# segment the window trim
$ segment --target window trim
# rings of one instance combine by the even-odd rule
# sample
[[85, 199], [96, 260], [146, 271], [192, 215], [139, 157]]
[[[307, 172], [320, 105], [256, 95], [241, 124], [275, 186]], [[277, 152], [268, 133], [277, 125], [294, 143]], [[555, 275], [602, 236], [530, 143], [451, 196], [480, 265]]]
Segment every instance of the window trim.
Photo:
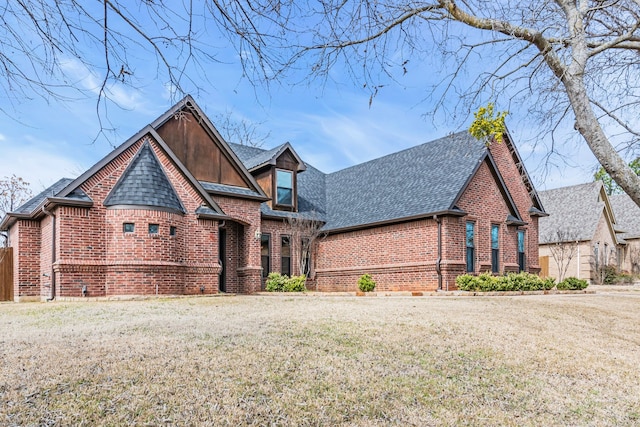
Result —
[[[260, 238], [261, 242], [261, 257], [262, 277], [267, 278], [270, 272], [271, 268], [271, 259], [272, 255], [271, 248], [271, 233], [262, 233]], [[264, 263], [264, 257], [265, 257], [262, 253], [263, 245], [266, 237], [267, 256], [266, 254], [266, 269]]]
[[[526, 271], [526, 230], [517, 230], [517, 246], [518, 262], [519, 272], [523, 272]], [[522, 243], [522, 251], [520, 250], [521, 246], [520, 243]]]
[[[296, 204], [295, 177], [295, 172], [287, 169], [275, 168], [274, 179], [274, 186], [275, 190], [274, 195], [274, 201], [276, 206], [280, 206], [290, 208], [294, 208]], [[289, 204], [280, 202], [278, 195], [278, 188], [290, 189], [286, 187], [278, 187], [278, 174], [280, 172], [289, 174], [291, 178], [291, 203]]]
[[[466, 221], [465, 228], [465, 253], [466, 273], [474, 273], [475, 271], [475, 234], [475, 222], [471, 221]], [[469, 239], [469, 226], [471, 226], [471, 242]]]
[[[491, 224], [491, 231], [490, 235], [491, 245], [491, 270], [493, 274], [499, 273], [500, 269], [500, 224]], [[494, 240], [494, 230], [496, 230], [495, 241]]]
[[[292, 251], [291, 242], [291, 235], [281, 235], [280, 244], [280, 270], [281, 274], [291, 276], [291, 249]], [[289, 252], [289, 256], [283, 256], [283, 251], [285, 239], [287, 239], [287, 245]], [[285, 260], [287, 260], [287, 271], [285, 271]]]

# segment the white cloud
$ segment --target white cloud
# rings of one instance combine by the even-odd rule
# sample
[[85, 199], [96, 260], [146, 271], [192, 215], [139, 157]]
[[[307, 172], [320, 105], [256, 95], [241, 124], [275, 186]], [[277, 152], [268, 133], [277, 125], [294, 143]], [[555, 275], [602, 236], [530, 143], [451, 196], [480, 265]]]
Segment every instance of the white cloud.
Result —
[[5, 137], [0, 144], [0, 177], [15, 175], [21, 177], [31, 184], [31, 188], [34, 194], [41, 191], [63, 177], [75, 178], [90, 166], [81, 164], [78, 159], [78, 150], [61, 150], [53, 144], [42, 143], [28, 136], [24, 136], [17, 140]]
[[[103, 78], [93, 70], [90, 69], [83, 63], [74, 58], [69, 58], [61, 62], [61, 66], [64, 72], [71, 77], [77, 80], [77, 83], [83, 88], [99, 96], [103, 83]], [[118, 82], [109, 81], [104, 89], [107, 97], [121, 108], [130, 110], [143, 111], [147, 110], [145, 99], [139, 90], [129, 88]]]

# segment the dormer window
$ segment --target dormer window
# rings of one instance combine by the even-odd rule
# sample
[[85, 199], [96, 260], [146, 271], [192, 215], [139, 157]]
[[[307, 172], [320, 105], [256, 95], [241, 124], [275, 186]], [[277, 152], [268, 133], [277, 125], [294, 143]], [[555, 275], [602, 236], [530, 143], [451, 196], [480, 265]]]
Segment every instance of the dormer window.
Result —
[[284, 170], [276, 169], [276, 204], [286, 206], [293, 206], [293, 172]]

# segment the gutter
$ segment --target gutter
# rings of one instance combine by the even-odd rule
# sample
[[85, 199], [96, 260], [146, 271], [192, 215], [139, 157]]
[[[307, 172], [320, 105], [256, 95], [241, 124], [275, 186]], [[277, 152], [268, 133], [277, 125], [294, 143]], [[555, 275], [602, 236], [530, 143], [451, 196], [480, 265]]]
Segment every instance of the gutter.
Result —
[[45, 301], [51, 301], [55, 299], [56, 293], [56, 282], [55, 277], [54, 264], [56, 261], [56, 216], [52, 212], [48, 211], [44, 205], [42, 207], [42, 212], [46, 215], [52, 217], [52, 250], [51, 271], [50, 275], [51, 279], [51, 296]]
[[442, 251], [442, 226], [441, 219], [437, 215], [433, 215], [433, 219], [437, 222], [437, 241], [438, 253], [436, 263], [436, 270], [438, 277], [438, 286], [437, 290], [442, 292], [442, 273], [441, 269]]

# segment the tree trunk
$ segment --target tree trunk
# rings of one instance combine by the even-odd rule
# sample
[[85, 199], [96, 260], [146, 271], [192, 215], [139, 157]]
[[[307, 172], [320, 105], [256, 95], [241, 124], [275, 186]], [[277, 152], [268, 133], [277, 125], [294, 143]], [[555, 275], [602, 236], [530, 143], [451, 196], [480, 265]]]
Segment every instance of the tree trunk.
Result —
[[640, 207], [640, 179], [622, 158], [609, 141], [601, 127], [593, 111], [583, 83], [579, 77], [566, 76], [562, 79], [574, 112], [576, 121], [575, 127], [580, 133], [599, 162], [614, 180], [631, 198]]

